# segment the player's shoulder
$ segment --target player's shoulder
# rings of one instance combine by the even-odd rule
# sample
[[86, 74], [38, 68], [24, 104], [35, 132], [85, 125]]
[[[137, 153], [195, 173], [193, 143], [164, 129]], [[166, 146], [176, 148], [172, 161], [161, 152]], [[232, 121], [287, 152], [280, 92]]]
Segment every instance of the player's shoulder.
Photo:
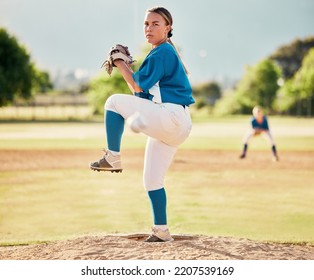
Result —
[[168, 43], [164, 43], [162, 44], [157, 47], [153, 49], [152, 53], [155, 54], [165, 54], [170, 55], [168, 54], [173, 54], [175, 55], [176, 53], [174, 47]]
[[164, 50], [169, 50], [173, 51], [174, 49], [174, 48], [170, 43], [166, 42], [165, 42], [161, 44], [157, 47]]
[[159, 61], [163, 63], [167, 63], [168, 67], [178, 61], [178, 57], [173, 47], [168, 43], [164, 43], [160, 45], [152, 50], [149, 56], [152, 60]]

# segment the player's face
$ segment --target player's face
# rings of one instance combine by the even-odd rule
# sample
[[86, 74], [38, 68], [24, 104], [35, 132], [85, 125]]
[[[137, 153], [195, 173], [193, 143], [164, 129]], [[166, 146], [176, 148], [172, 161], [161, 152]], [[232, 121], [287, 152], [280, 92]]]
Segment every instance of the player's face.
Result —
[[148, 43], [152, 44], [153, 48], [159, 45], [167, 40], [167, 35], [171, 28], [166, 22], [164, 18], [160, 15], [156, 13], [152, 12], [148, 12], [146, 15], [144, 23], [144, 33]]
[[259, 109], [254, 112], [254, 117], [258, 120], [262, 120], [264, 115], [262, 111], [262, 110]]

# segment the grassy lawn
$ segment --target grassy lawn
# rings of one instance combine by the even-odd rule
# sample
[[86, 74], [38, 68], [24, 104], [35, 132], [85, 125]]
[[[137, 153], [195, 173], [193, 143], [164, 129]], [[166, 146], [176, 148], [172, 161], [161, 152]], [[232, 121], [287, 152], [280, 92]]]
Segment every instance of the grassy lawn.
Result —
[[[240, 237], [257, 240], [300, 243], [307, 242], [314, 244], [314, 172], [312, 168], [296, 169], [292, 167], [287, 169], [271, 168], [266, 170], [255, 168], [235, 168], [229, 167], [212, 170], [170, 171], [167, 178], [169, 224], [173, 233], [197, 234]], [[151, 214], [149, 202], [142, 186], [142, 169], [125, 170], [119, 177], [91, 172], [87, 168], [46, 170], [10, 170], [0, 171], [0, 244], [30, 243], [40, 241], [62, 239], [89, 234], [148, 232], [151, 226]], [[30, 123], [0, 123], [0, 150], [49, 150], [53, 149], [76, 150], [82, 149], [95, 150], [105, 146], [103, 123]], [[181, 149], [196, 149], [230, 151], [240, 151], [242, 137], [247, 128], [247, 116], [234, 119], [225, 118], [217, 121], [197, 122], [191, 136]], [[271, 123], [280, 151], [314, 151], [314, 119], [274, 118]], [[126, 128], [123, 149], [142, 149], [145, 144], [145, 137], [130, 133]], [[268, 151], [269, 147], [262, 138], [252, 141], [251, 150]]]
[[[1, 195], [0, 213], [1, 223], [1, 231], [0, 244], [29, 242], [60, 239], [88, 234], [105, 233], [113, 233], [148, 232], [151, 225], [150, 205], [141, 184], [141, 172], [125, 172], [119, 177], [94, 173], [84, 170], [48, 170], [42, 171], [7, 172], [0, 175]], [[307, 184], [313, 181], [314, 171], [293, 171], [290, 176], [282, 176], [276, 170], [267, 175], [267, 180], [273, 180], [267, 186], [263, 170], [245, 171], [224, 170], [220, 172], [170, 172], [167, 181], [169, 223], [174, 233], [197, 234], [240, 237], [266, 241], [291, 242], [309, 242], [314, 244], [314, 210], [312, 204], [314, 196], [314, 188]]]

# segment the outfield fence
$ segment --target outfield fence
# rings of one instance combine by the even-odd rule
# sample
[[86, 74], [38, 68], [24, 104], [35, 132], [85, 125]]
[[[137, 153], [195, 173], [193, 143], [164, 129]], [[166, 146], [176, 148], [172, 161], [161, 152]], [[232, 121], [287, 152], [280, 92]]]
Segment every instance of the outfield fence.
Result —
[[19, 101], [15, 102], [12, 106], [0, 107], [0, 120], [86, 120], [91, 118], [93, 114], [92, 109], [89, 105], [86, 96], [81, 94], [69, 94], [65, 95], [59, 95], [55, 96], [45, 95], [39, 95], [31, 101], [25, 102]]

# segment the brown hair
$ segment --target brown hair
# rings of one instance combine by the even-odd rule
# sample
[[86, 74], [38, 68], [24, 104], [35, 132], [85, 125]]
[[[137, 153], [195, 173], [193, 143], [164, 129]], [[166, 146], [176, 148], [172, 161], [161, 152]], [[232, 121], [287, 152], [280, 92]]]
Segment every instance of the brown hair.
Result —
[[158, 14], [164, 18], [166, 22], [167, 25], [170, 25], [171, 28], [167, 35], [168, 39], [167, 39], [169, 43], [173, 46], [176, 51], [183, 66], [186, 73], [186, 74], [190, 74], [189, 73], [183, 62], [179, 52], [178, 50], [170, 38], [174, 35], [172, 33], [173, 29], [172, 27], [173, 21], [171, 13], [166, 9], [167, 8], [157, 6], [147, 10], [147, 14], [149, 12], [153, 12]]

